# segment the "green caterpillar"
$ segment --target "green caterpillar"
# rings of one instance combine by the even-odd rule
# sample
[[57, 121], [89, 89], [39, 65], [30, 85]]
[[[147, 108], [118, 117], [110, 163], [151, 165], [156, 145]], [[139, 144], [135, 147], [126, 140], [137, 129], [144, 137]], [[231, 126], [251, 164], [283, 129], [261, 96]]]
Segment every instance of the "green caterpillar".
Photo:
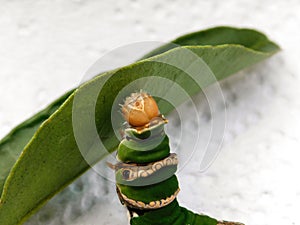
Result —
[[130, 225], [215, 225], [228, 224], [236, 225], [239, 223], [219, 222], [213, 218], [203, 215], [196, 214], [184, 208], [179, 206], [176, 198], [180, 190], [177, 178], [175, 174], [178, 163], [177, 155], [174, 153], [170, 153], [169, 140], [164, 131], [164, 126], [168, 121], [160, 114], [155, 101], [149, 94], [141, 92], [139, 93], [134, 93], [126, 99], [122, 109], [123, 114], [128, 124], [128, 128], [125, 129], [123, 140], [120, 142], [117, 154], [118, 164], [111, 166], [115, 171], [117, 192], [121, 203], [127, 207], [130, 217]]

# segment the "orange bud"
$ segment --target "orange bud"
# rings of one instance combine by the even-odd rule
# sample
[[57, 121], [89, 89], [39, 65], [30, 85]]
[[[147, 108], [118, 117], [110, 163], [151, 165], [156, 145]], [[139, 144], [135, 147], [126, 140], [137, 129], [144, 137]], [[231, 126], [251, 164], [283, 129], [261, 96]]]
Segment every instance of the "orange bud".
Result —
[[151, 96], [146, 93], [142, 92], [138, 93], [132, 93], [130, 97], [127, 97], [124, 104], [122, 108], [123, 115], [129, 124], [136, 127], [140, 127], [145, 125], [149, 123], [152, 119], [159, 116], [159, 110], [156, 102]]

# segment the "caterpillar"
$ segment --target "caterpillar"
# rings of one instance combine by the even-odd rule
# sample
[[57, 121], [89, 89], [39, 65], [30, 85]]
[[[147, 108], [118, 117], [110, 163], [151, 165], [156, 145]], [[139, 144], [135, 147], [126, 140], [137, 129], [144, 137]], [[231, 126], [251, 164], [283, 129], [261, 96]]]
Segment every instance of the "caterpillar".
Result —
[[205, 215], [196, 214], [185, 208], [180, 206], [177, 200], [177, 196], [180, 190], [178, 181], [175, 174], [177, 170], [178, 160], [176, 153], [170, 153], [169, 139], [165, 132], [164, 127], [169, 121], [160, 113], [156, 102], [152, 96], [144, 92], [133, 93], [126, 98], [121, 110], [128, 126], [124, 131], [123, 138], [118, 147], [117, 156], [118, 163], [114, 165], [108, 164], [115, 172], [116, 186], [116, 190], [121, 203], [126, 207], [129, 213], [130, 225], [243, 225], [239, 223], [220, 221]]

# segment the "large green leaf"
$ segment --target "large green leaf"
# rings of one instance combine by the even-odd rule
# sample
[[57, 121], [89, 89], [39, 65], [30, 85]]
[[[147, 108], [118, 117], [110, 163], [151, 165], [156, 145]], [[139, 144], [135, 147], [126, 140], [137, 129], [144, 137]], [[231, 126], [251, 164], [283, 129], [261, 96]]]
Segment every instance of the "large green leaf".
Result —
[[[78, 144], [80, 141], [80, 150], [84, 153], [91, 164], [96, 163], [108, 153], [96, 140], [100, 137], [105, 147], [111, 152], [115, 150], [118, 144], [118, 140], [113, 131], [111, 121], [111, 109], [115, 98], [126, 85], [140, 78], [153, 77], [159, 77], [166, 78], [181, 86], [190, 95], [195, 94], [215, 80], [208, 79], [199, 72], [197, 79], [200, 86], [181, 68], [189, 69], [191, 59], [185, 55], [186, 51], [190, 51], [204, 61], [213, 72], [218, 81], [244, 68], [269, 57], [279, 50], [278, 46], [270, 41], [262, 34], [254, 30], [220, 27], [187, 35], [175, 40], [174, 43], [185, 47], [174, 47], [174, 44], [163, 46], [146, 56], [142, 60], [114, 71], [110, 71], [97, 76], [81, 86], [73, 92], [67, 94], [47, 108], [12, 131], [0, 144], [0, 188], [2, 192], [0, 206], [0, 225], [15, 225], [21, 223], [56, 193], [61, 190], [84, 172], [90, 167], [79, 150]], [[161, 110], [165, 115], [175, 107], [161, 100]], [[83, 118], [82, 122], [76, 121], [74, 129], [74, 110], [77, 118]], [[73, 129], [85, 131], [78, 138]], [[179, 65], [179, 68], [162, 62], [170, 61]], [[184, 96], [176, 102], [179, 104], [185, 100]], [[97, 133], [90, 127], [95, 123]], [[207, 70], [202, 63], [203, 71]], [[164, 89], [172, 89], [171, 86]], [[102, 88], [98, 95], [101, 86]]]

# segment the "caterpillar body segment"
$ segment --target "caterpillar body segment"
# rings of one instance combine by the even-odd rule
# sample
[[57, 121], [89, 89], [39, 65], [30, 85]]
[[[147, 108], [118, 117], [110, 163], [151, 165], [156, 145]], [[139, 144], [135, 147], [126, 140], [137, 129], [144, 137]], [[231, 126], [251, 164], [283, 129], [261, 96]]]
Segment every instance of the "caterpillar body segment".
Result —
[[168, 157], [170, 153], [169, 140], [168, 136], [164, 133], [164, 125], [168, 122], [162, 117], [156, 117], [154, 121], [148, 124], [147, 127], [137, 129], [139, 128], [130, 127], [126, 129], [124, 133], [125, 135], [123, 140], [119, 143], [118, 150], [117, 159], [122, 162], [127, 163], [139, 163], [137, 164], [151, 163]]
[[[144, 186], [131, 186], [119, 184], [117, 184], [117, 188], [119, 189], [121, 195], [126, 196], [125, 200], [126, 199], [130, 199], [148, 204], [152, 202], [156, 202], [165, 199], [171, 198], [172, 196], [176, 196], [178, 193], [179, 186], [178, 185], [178, 181], [175, 175], [173, 175], [173, 176], [159, 183], [155, 183], [150, 185]], [[133, 204], [128, 204], [131, 205]]]

